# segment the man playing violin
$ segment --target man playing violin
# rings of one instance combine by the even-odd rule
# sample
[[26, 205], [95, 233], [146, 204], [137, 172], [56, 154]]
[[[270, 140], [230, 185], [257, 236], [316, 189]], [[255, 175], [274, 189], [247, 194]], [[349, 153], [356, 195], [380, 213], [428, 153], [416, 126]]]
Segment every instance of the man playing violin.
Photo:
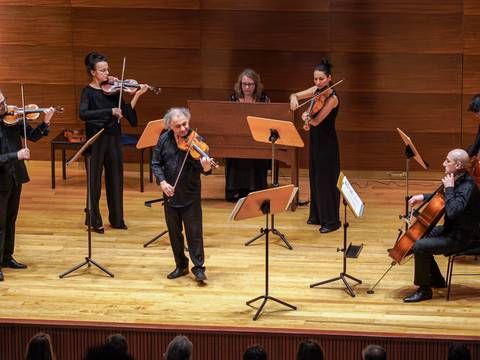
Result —
[[[29, 181], [28, 173], [24, 164], [24, 160], [30, 159], [30, 152], [28, 148], [22, 148], [22, 142], [21, 138], [24, 134], [23, 121], [13, 126], [7, 126], [2, 120], [7, 112], [7, 106], [6, 99], [0, 90], [0, 263], [2, 268], [25, 269], [27, 266], [18, 262], [13, 258], [15, 239], [15, 224], [19, 208], [20, 198], [22, 188], [22, 184]], [[49, 108], [45, 110], [45, 117], [43, 122], [35, 128], [26, 123], [26, 129], [27, 139], [34, 142], [38, 140], [42, 137], [48, 135], [48, 128], [54, 112], [54, 108]], [[3, 272], [0, 267], [0, 281], [4, 280]]]
[[[417, 302], [432, 299], [432, 288], [445, 288], [446, 284], [433, 255], [447, 254], [466, 250], [480, 245], [480, 192], [473, 178], [465, 171], [470, 158], [464, 149], [455, 149], [449, 152], [443, 164], [445, 171], [445, 176], [442, 180], [445, 196], [445, 213], [443, 226], [437, 226], [426, 236], [418, 240], [413, 247], [415, 262], [415, 271], [414, 282], [418, 287], [416, 292], [404, 298], [404, 303]], [[411, 197], [409, 201], [410, 206], [428, 199], [434, 194], [420, 194]]]
[[204, 261], [201, 197], [201, 186], [200, 173], [207, 175], [211, 172], [211, 164], [205, 157], [198, 160], [193, 159], [186, 151], [180, 149], [183, 145], [184, 139], [189, 133], [190, 111], [185, 108], [171, 108], [164, 117], [166, 131], [161, 135], [155, 148], [152, 163], [153, 173], [164, 194], [164, 211], [172, 249], [176, 265], [176, 269], [167, 275], [167, 279], [174, 279], [188, 274], [188, 260], [184, 252], [184, 239], [182, 231], [182, 222], [184, 224], [190, 258], [193, 264], [192, 271], [197, 282], [202, 283], [206, 280]]

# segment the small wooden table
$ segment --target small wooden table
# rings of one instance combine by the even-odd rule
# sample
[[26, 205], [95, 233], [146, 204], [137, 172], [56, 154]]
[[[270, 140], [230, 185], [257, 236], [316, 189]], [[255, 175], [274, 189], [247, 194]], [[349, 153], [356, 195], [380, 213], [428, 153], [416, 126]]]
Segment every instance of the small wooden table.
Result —
[[[63, 131], [55, 137], [51, 142], [51, 188], [55, 190], [55, 154], [56, 150], [62, 150], [62, 178], [66, 181], [66, 150], [73, 150], [77, 151], [83, 144], [83, 142], [70, 142], [64, 137]], [[149, 150], [149, 180], [151, 184], [153, 181], [153, 177], [151, 163], [153, 152], [152, 148], [139, 150], [139, 159], [140, 165], [139, 169], [140, 173], [140, 191], [144, 193], [144, 151]], [[136, 150], [136, 142], [134, 143], [124, 144], [124, 147], [127, 148]], [[138, 141], [140, 135], [136, 134], [124, 134], [127, 136], [134, 138]]]

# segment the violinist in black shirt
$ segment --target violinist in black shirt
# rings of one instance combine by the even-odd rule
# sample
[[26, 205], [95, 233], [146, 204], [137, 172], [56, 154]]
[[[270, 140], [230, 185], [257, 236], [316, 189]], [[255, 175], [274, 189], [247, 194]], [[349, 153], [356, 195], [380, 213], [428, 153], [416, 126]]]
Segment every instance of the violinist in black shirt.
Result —
[[[193, 266], [192, 271], [197, 282], [201, 283], [206, 280], [204, 261], [201, 197], [201, 185], [200, 174], [209, 174], [211, 170], [211, 163], [206, 159], [195, 160], [188, 154], [179, 148], [178, 143], [191, 132], [189, 127], [190, 113], [187, 108], [171, 108], [164, 117], [165, 126], [168, 130], [161, 135], [155, 148], [152, 163], [153, 173], [164, 194], [164, 205], [165, 217], [176, 265], [176, 269], [167, 275], [167, 279], [174, 279], [188, 274], [188, 260], [184, 252], [184, 239], [182, 231], [182, 222], [185, 228], [188, 249]], [[185, 158], [184, 169], [180, 169]]]
[[[7, 111], [7, 106], [6, 99], [0, 90], [0, 261], [1, 267], [7, 267], [15, 269], [25, 269], [27, 266], [16, 261], [13, 257], [15, 241], [15, 225], [19, 207], [22, 184], [29, 181], [29, 177], [25, 166], [24, 161], [30, 158], [30, 152], [28, 148], [23, 148], [21, 139], [24, 135], [23, 121], [13, 126], [6, 125], [2, 120]], [[45, 117], [43, 122], [35, 128], [26, 123], [26, 131], [27, 139], [34, 142], [38, 140], [42, 137], [48, 135], [48, 128], [54, 112], [53, 108], [48, 108], [45, 112]], [[5, 279], [0, 267], [0, 282]]]
[[[474, 180], [466, 171], [466, 167], [469, 161], [469, 157], [466, 151], [462, 149], [456, 149], [449, 152], [443, 164], [445, 171], [445, 176], [442, 180], [445, 196], [445, 214], [443, 226], [437, 226], [426, 236], [416, 241], [413, 247], [415, 262], [415, 275], [414, 282], [418, 287], [416, 292], [404, 298], [404, 302], [417, 302], [432, 299], [432, 288], [445, 288], [446, 284], [433, 255], [447, 254], [472, 248], [480, 245], [480, 192]], [[411, 197], [408, 204], [412, 205], [430, 198], [432, 194], [420, 194]]]
[[101, 183], [103, 168], [105, 168], [105, 184], [109, 214], [109, 222], [113, 228], [122, 229], [127, 229], [124, 219], [123, 208], [123, 161], [120, 119], [126, 118], [132, 127], [137, 126], [137, 117], [135, 106], [139, 97], [148, 90], [147, 85], [141, 85], [129, 104], [122, 102], [119, 109], [119, 94], [105, 95], [101, 88], [101, 84], [109, 80], [109, 67], [106, 56], [93, 52], [86, 56], [85, 63], [87, 71], [91, 78], [90, 84], [82, 90], [79, 111], [79, 116], [85, 122], [87, 139], [91, 137], [103, 128], [105, 130], [91, 147], [91, 167], [90, 172], [92, 227], [97, 233], [104, 233], [103, 221], [100, 213], [99, 204], [101, 192]]

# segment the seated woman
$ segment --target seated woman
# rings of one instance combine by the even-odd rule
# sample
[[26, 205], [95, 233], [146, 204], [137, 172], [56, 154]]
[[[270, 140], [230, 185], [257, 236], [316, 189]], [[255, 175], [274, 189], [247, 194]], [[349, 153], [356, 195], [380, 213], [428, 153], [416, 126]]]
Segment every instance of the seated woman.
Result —
[[[263, 159], [247, 159], [225, 158], [225, 177], [226, 181], [225, 192], [226, 201], [235, 201], [239, 198], [246, 196], [250, 192], [265, 189], [267, 186], [267, 173], [270, 166], [270, 161]], [[239, 76], [234, 88], [234, 93], [230, 96], [229, 100], [233, 102], [251, 103], [260, 102], [270, 102], [269, 98], [263, 91], [263, 86], [259, 75], [253, 70], [249, 69], [245, 69]]]

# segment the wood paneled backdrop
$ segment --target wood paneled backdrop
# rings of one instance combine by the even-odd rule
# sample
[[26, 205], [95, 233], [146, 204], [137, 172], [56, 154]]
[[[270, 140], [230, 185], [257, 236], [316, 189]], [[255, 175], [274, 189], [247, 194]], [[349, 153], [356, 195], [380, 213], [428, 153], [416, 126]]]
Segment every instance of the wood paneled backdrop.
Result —
[[[78, 128], [83, 126], [77, 115], [80, 90], [88, 81], [83, 62], [84, 55], [93, 50], [105, 53], [115, 74], [120, 74], [122, 56], [127, 56], [127, 77], [163, 87], [162, 95], [147, 94], [139, 101], [140, 128], [123, 127], [125, 132], [140, 132], [149, 120], [161, 118], [168, 106], [185, 105], [188, 99], [224, 100], [229, 95], [238, 73], [247, 66], [260, 73], [267, 92], [274, 102], [286, 102], [290, 93], [312, 85], [312, 68], [324, 56], [329, 56], [335, 65], [334, 78], [347, 80], [338, 88], [341, 104], [337, 127], [341, 145], [342, 168], [350, 169], [402, 170], [404, 166], [403, 148], [394, 128], [400, 127], [414, 139], [433, 169], [440, 169], [444, 154], [451, 148], [471, 144], [479, 122], [465, 110], [472, 95], [480, 91], [480, 2], [473, 0], [307, 0], [299, 1], [277, 0], [32, 0], [1, 0], [0, 6], [0, 85], [11, 103], [20, 103], [19, 82], [25, 83], [27, 100], [41, 105], [62, 104], [66, 112], [55, 117], [51, 138], [63, 128]], [[49, 159], [49, 141], [43, 140], [32, 146], [34, 159]], [[303, 149], [301, 165], [306, 168], [307, 156]]]

